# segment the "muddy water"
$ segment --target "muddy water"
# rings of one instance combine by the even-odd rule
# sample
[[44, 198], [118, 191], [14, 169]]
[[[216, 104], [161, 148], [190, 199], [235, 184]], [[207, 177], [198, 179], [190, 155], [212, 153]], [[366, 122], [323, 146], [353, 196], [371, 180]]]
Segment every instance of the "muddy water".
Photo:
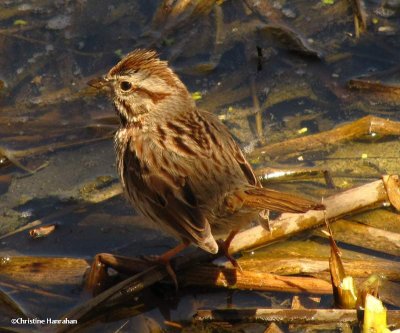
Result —
[[[200, 107], [216, 113], [227, 125], [236, 139], [249, 155], [255, 147], [327, 130], [370, 114], [398, 121], [400, 42], [397, 23], [400, 9], [395, 2], [366, 1], [367, 31], [356, 38], [352, 13], [347, 1], [232, 1], [200, 1], [162, 8], [161, 1], [87, 1], [83, 2], [11, 1], [0, 3], [0, 196], [0, 256], [4, 258], [0, 267], [0, 287], [4, 294], [0, 308], [0, 325], [10, 326], [10, 318], [22, 317], [19, 310], [38, 318], [56, 318], [89, 297], [82, 285], [85, 266], [72, 266], [81, 271], [81, 280], [71, 273], [71, 284], [58, 282], [52, 266], [24, 266], [17, 275], [10, 274], [7, 262], [18, 256], [43, 257], [63, 257], [90, 261], [96, 253], [107, 252], [132, 256], [158, 254], [172, 247], [176, 241], [153, 229], [147, 221], [138, 216], [120, 194], [96, 203], [88, 202], [97, 191], [106, 191], [117, 184], [112, 138], [118, 122], [110, 102], [86, 86], [87, 81], [106, 72], [124, 54], [138, 47], [156, 48], [163, 59], [167, 59], [189, 88]], [[146, 291], [124, 309], [116, 308], [107, 316], [100, 316], [81, 330], [92, 332], [141, 332], [176, 331], [164, 321], [179, 322], [187, 332], [208, 332], [210, 328], [190, 326], [191, 317], [197, 308], [244, 306], [290, 307], [291, 295], [279, 293], [182, 288], [177, 294], [170, 285], [160, 284]], [[297, 182], [285, 181], [271, 183], [271, 187], [319, 198], [378, 178], [385, 173], [399, 173], [399, 142], [397, 137], [381, 137], [368, 132], [355, 141], [328, 146], [321, 150], [266, 159], [251, 157], [253, 167], [310, 168], [329, 169], [338, 189], [328, 189], [320, 178]], [[299, 237], [299, 248], [282, 241], [270, 255], [315, 257], [315, 252], [328, 256], [328, 242], [310, 233]], [[55, 231], [46, 238], [30, 239], [28, 224], [57, 224]], [[396, 257], [350, 247], [348, 257], [377, 256], [397, 261]], [[229, 331], [263, 332], [265, 325], [230, 326]], [[349, 88], [349, 79], [359, 78], [380, 83], [369, 88], [362, 84]], [[46, 272], [41, 282], [28, 279], [27, 272]], [[380, 215], [371, 214], [369, 222], [376, 225]], [[325, 296], [320, 303], [329, 307], [332, 298]], [[260, 115], [261, 131], [255, 116], [257, 109]], [[11, 297], [16, 305], [11, 307], [7, 297]]]

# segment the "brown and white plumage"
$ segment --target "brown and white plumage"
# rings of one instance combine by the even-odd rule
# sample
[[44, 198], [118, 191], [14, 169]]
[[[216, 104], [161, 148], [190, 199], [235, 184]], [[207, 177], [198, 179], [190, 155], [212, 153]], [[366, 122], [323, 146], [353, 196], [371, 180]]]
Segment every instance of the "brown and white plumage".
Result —
[[191, 242], [209, 252], [215, 253], [219, 250], [214, 236], [225, 234], [232, 230], [238, 230], [244, 225], [259, 217], [260, 212], [268, 209], [291, 212], [300, 212], [322, 207], [310, 201], [287, 194], [262, 188], [251, 167], [224, 125], [210, 113], [197, 109], [185, 86], [167, 65], [165, 61], [160, 61], [154, 51], [137, 50], [130, 53], [111, 69], [102, 81], [101, 85], [111, 88], [115, 106], [121, 120], [121, 126], [115, 136], [115, 144], [117, 155], [117, 166], [123, 187], [133, 206], [156, 224], [185, 242]]

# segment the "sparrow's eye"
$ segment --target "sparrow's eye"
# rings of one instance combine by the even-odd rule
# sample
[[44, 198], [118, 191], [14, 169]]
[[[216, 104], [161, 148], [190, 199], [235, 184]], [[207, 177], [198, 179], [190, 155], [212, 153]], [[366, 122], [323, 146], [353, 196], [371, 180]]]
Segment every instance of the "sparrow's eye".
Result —
[[120, 87], [122, 91], [128, 91], [132, 88], [132, 84], [130, 82], [126, 81], [122, 81], [120, 84]]

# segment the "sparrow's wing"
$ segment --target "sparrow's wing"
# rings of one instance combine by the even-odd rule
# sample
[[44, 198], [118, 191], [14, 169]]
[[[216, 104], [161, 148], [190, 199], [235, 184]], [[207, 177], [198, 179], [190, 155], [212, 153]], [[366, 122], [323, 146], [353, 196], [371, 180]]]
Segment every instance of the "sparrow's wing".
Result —
[[[200, 111], [201, 115], [202, 115], [209, 125], [208, 126], [210, 135], [215, 137], [214, 141], [217, 146], [219, 146], [219, 152], [222, 156], [231, 166], [233, 168], [238, 166], [243, 174], [243, 175], [237, 174], [237, 177], [242, 180], [243, 184], [247, 183], [251, 185], [257, 186], [261, 186], [260, 182], [255, 175], [251, 166], [245, 158], [240, 148], [233, 138], [224, 124], [214, 115], [205, 111]], [[242, 176], [244, 175], [244, 180]]]

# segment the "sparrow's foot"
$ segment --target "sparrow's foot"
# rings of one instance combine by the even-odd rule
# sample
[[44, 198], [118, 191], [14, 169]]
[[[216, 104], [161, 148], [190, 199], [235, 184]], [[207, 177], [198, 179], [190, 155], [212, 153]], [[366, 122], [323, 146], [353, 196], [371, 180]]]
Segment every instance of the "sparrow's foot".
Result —
[[240, 265], [237, 261], [229, 252], [229, 248], [232, 241], [235, 236], [238, 232], [237, 230], [232, 230], [224, 242], [223, 240], [218, 240], [219, 250], [231, 263], [234, 267], [242, 273], [243, 271]]
[[157, 256], [148, 256], [144, 257], [144, 259], [151, 263], [158, 264], [164, 266], [168, 274], [172, 280], [177, 290], [178, 288], [178, 282], [176, 274], [173, 269], [171, 265], [171, 259], [186, 248], [189, 244], [189, 242], [183, 242], [177, 246], [170, 250], [169, 250], [161, 255]]

